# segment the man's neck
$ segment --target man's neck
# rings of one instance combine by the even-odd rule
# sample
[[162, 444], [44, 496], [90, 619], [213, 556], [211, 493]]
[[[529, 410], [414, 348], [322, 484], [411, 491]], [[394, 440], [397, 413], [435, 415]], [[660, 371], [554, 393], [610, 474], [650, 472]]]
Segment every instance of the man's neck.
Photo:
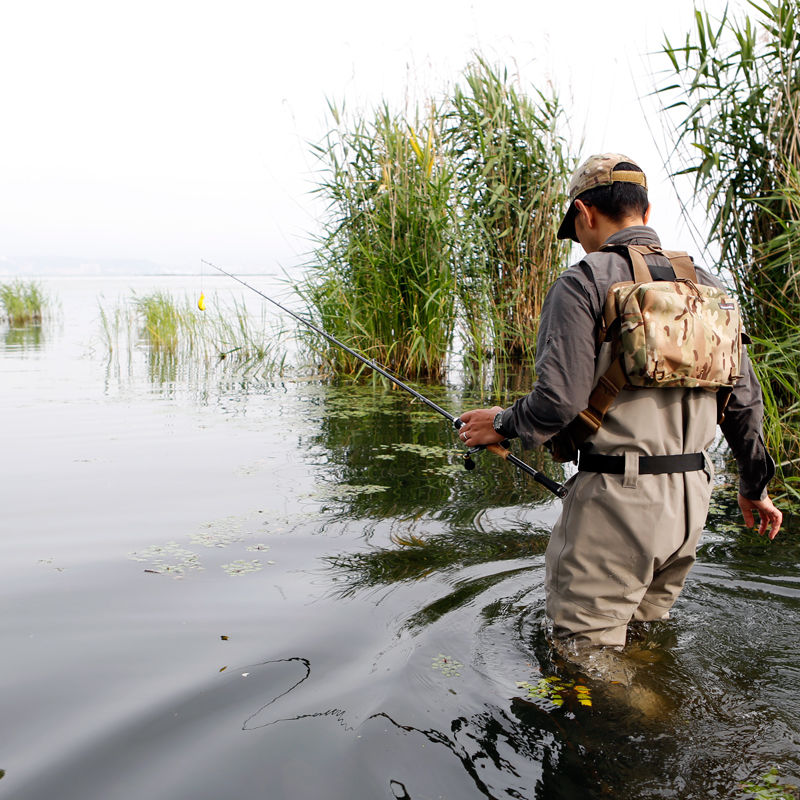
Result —
[[639, 216], [630, 216], [618, 221], [614, 221], [607, 217], [598, 215], [597, 226], [591, 230], [591, 240], [586, 242], [585, 248], [587, 253], [598, 251], [609, 238], [620, 231], [630, 227], [641, 226], [646, 224], [643, 218]]

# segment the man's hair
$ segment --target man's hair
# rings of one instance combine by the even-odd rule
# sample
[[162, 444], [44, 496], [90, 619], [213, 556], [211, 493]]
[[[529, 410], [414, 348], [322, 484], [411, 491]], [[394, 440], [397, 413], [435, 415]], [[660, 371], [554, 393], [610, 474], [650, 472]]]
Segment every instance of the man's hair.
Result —
[[[592, 206], [615, 222], [618, 222], [626, 216], [635, 215], [643, 217], [649, 205], [647, 190], [643, 186], [632, 183], [619, 181], [608, 185], [595, 187], [584, 192], [577, 197], [587, 206]], [[642, 172], [640, 168], [634, 164], [627, 162], [621, 162], [615, 166], [614, 171], [620, 170]]]

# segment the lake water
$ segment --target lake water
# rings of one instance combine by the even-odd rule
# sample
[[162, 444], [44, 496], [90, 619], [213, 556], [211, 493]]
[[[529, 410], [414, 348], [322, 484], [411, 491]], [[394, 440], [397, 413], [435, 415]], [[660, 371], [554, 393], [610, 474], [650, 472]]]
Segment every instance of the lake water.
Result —
[[[2, 444], [0, 567], [2, 573], [0, 795], [18, 800], [179, 800], [337, 798], [741, 798], [752, 796], [753, 785], [800, 784], [800, 584], [796, 518], [772, 544], [739, 527], [734, 493], [723, 485], [716, 494], [700, 557], [670, 622], [647, 629], [602, 675], [575, 675], [549, 651], [543, 629], [543, 553], [560, 501], [489, 455], [467, 474], [448, 424], [403, 393], [378, 385], [336, 386], [310, 378], [264, 380], [216, 366], [158, 371], [142, 348], [108, 354], [97, 304], [157, 288], [195, 296], [198, 283], [189, 278], [43, 279], [61, 310], [40, 328], [14, 331], [0, 325], [0, 428]], [[452, 386], [430, 389], [438, 403], [455, 411], [476, 402]], [[206, 280], [205, 292], [222, 302], [243, 291], [220, 280]], [[536, 466], [563, 480], [562, 468], [540, 459]], [[262, 290], [278, 291], [273, 279], [252, 279]]]

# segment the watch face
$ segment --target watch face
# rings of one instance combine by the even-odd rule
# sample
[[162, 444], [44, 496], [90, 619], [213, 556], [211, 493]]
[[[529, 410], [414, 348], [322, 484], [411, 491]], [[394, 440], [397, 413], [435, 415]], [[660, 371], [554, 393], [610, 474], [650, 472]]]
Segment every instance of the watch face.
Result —
[[502, 425], [502, 412], [499, 412], [494, 418], [493, 423], [493, 427], [495, 431], [499, 433]]

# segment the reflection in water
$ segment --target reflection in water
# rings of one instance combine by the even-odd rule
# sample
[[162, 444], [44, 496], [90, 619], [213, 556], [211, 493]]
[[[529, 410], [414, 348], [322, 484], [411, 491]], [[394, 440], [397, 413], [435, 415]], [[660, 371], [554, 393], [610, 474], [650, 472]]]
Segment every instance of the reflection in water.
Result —
[[31, 324], [20, 326], [6, 326], [3, 336], [5, 349], [12, 352], [25, 352], [31, 350], [39, 350], [45, 343], [46, 339], [44, 335], [42, 324]]
[[[27, 614], [7, 614], [9, 676], [20, 687], [5, 735], [16, 751], [3, 757], [3, 785], [16, 800], [108, 798], [348, 798], [512, 798], [740, 800], [775, 767], [781, 782], [800, 783], [800, 653], [797, 634], [800, 550], [790, 529], [771, 545], [736, 525], [735, 491], [720, 496], [700, 558], [671, 621], [635, 630], [624, 654], [610, 664], [576, 663], [551, 649], [543, 625], [543, 551], [559, 505], [535, 483], [486, 454], [472, 473], [464, 472], [457, 441], [445, 422], [397, 393], [367, 386], [330, 387], [314, 380], [281, 388], [204, 368], [189, 374], [150, 361], [134, 347], [132, 364], [124, 352], [111, 354], [106, 392], [124, 394], [143, 416], [154, 395], [188, 405], [211, 462], [208, 426], [219, 426], [219, 441], [229, 437], [229, 415], [248, 413], [267, 443], [285, 443], [286, 462], [276, 457], [257, 470], [233, 471], [220, 486], [204, 479], [197, 447], [187, 447], [184, 465], [197, 493], [220, 495], [213, 519], [243, 518], [248, 509], [273, 509], [238, 533], [230, 522], [191, 538], [198, 521], [158, 502], [145, 508], [165, 540], [174, 534], [185, 551], [201, 546], [204, 563], [252, 557], [242, 536], [273, 534], [282, 554], [275, 568], [231, 579], [219, 569], [208, 569], [193, 580], [168, 581], [130, 570], [106, 574], [85, 555], [78, 570], [34, 576], [18, 601]], [[150, 535], [131, 532], [143, 520], [104, 503], [102, 482], [94, 497], [132, 550], [142, 551]], [[237, 625], [235, 668], [226, 668], [217, 644], [220, 622]], [[429, 393], [449, 410], [476, 404], [444, 388]], [[141, 428], [162, 446], [164, 422], [156, 412]], [[535, 465], [562, 481], [561, 467], [542, 460]], [[298, 479], [269, 484], [273, 468]], [[126, 469], [132, 495], [147, 486]], [[195, 415], [196, 406], [214, 406], [220, 413]], [[27, 527], [51, 530], [31, 513]], [[243, 551], [218, 553], [221, 545]]]
[[[328, 387], [320, 397], [318, 410], [312, 415], [318, 424], [317, 433], [308, 444], [325, 452], [328, 479], [335, 484], [358, 485], [389, 485], [391, 490], [378, 495], [350, 497], [340, 508], [342, 517], [409, 517], [430, 511], [438, 519], [469, 526], [490, 499], [492, 506], [517, 505], [521, 503], [539, 504], [554, 500], [546, 489], [487, 452], [479, 456], [477, 469], [467, 473], [463, 465], [463, 450], [449, 424], [438, 415], [420, 408], [399, 392], [382, 392], [370, 387], [350, 385], [342, 387]], [[439, 387], [424, 387], [432, 399], [444, 407], [456, 410], [473, 402]], [[560, 482], [564, 479], [563, 466], [553, 462], [542, 452], [524, 454], [534, 466]]]
[[[337, 593], [342, 597], [352, 596], [355, 592], [382, 584], [391, 584], [403, 581], [416, 580], [434, 571], [445, 571], [488, 562], [530, 557], [544, 553], [547, 543], [547, 534], [510, 531], [488, 534], [481, 530], [467, 529], [452, 533], [435, 535], [425, 539], [413, 534], [407, 537], [392, 535], [393, 547], [374, 547], [369, 550], [345, 553], [325, 558], [336, 574], [338, 586]], [[480, 593], [484, 584], [480, 582], [474, 587], [461, 586], [460, 592], [469, 596]], [[496, 577], [502, 580], [502, 574]]]

